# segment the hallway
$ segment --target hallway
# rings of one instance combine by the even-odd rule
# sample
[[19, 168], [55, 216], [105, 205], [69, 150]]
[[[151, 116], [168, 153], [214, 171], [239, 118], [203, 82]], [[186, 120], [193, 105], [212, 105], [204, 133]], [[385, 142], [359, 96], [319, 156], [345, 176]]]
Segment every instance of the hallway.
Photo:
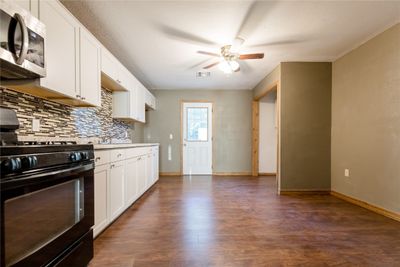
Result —
[[144, 195], [95, 240], [95, 255], [89, 266], [191, 266], [374, 266], [394, 266], [400, 262], [400, 223], [328, 195], [308, 195], [277, 196], [275, 185], [275, 177], [224, 177], [196, 176], [194, 177], [164, 177]]

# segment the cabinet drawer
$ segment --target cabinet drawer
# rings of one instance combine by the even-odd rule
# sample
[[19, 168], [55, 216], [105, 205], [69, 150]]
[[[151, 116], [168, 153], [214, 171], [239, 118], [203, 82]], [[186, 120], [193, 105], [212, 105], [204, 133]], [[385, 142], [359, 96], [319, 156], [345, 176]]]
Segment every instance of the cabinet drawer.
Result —
[[134, 149], [136, 149], [136, 156], [141, 156], [146, 154], [150, 152], [148, 152], [148, 147], [139, 147]]
[[126, 149], [125, 150], [125, 158], [127, 159], [139, 156], [140, 154], [139, 148], [128, 148]]
[[95, 150], [94, 155], [95, 153], [95, 162], [96, 166], [109, 163], [111, 161], [110, 158], [110, 151], [106, 150]]
[[113, 162], [123, 160], [125, 159], [125, 150], [123, 149], [114, 149], [110, 151], [111, 162]]

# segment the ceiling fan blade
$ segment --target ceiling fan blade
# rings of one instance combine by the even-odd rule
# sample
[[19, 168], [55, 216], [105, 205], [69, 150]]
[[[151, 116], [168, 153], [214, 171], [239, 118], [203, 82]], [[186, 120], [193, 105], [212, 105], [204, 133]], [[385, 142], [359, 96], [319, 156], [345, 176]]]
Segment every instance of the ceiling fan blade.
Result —
[[214, 63], [213, 63], [202, 68], [204, 69], [208, 69], [215, 66], [219, 64], [220, 62], [219, 61]]
[[264, 58], [264, 53], [256, 53], [254, 54], [244, 54], [239, 56], [240, 61], [241, 60], [254, 59], [260, 59]]
[[198, 51], [196, 52], [200, 54], [207, 55], [216, 57], [220, 57], [221, 55], [215, 53], [204, 51]]
[[197, 35], [190, 32], [187, 32], [167, 25], [159, 24], [154, 25], [157, 27], [159, 31], [160, 31], [170, 38], [173, 39], [189, 43], [195, 44], [199, 44], [205, 46], [212, 46], [217, 45], [216, 43], [207, 39]]

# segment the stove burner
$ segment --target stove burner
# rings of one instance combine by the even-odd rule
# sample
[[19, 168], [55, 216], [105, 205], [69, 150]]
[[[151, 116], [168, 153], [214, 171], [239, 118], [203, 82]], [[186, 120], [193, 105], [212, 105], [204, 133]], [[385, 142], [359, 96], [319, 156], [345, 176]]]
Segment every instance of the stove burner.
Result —
[[7, 141], [3, 140], [0, 142], [0, 146], [39, 146], [66, 145], [75, 145], [78, 143], [75, 141]]
[[43, 145], [41, 146], [48, 145], [75, 145], [78, 143], [75, 141], [20, 141], [15, 145], [22, 145], [26, 146], [33, 145]]

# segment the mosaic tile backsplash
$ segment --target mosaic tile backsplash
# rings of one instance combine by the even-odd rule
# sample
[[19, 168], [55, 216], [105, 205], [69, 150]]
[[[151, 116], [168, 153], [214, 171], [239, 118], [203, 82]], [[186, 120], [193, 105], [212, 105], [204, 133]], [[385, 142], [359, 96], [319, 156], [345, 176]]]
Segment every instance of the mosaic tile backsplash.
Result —
[[[102, 88], [101, 95], [101, 107], [95, 108], [75, 108], [32, 96], [3, 88], [0, 88], [0, 106], [11, 108], [15, 110], [20, 123], [20, 127], [18, 131], [19, 136], [71, 138], [88, 138], [111, 139], [123, 142], [129, 142], [133, 140], [134, 128], [134, 124], [132, 124], [112, 119], [112, 92]], [[32, 118], [40, 119], [40, 131], [36, 132], [32, 131]]]

